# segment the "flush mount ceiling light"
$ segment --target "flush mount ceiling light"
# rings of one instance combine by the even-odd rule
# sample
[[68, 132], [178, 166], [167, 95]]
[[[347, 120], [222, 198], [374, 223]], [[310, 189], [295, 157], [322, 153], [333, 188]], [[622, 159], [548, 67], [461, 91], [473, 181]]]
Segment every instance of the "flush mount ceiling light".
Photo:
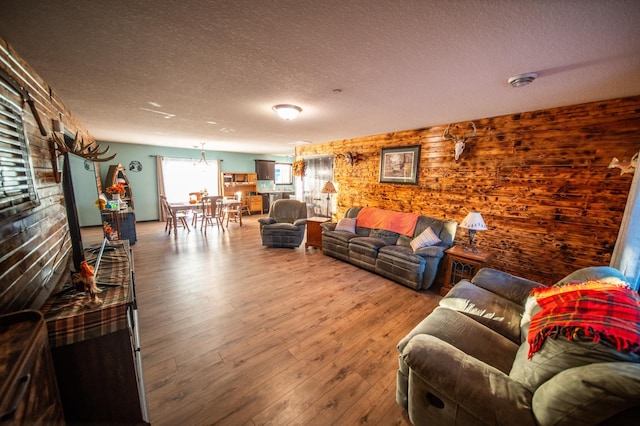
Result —
[[273, 106], [273, 109], [279, 117], [285, 120], [291, 120], [296, 118], [302, 110], [300, 107], [294, 105], [288, 104], [281, 104]]
[[521, 87], [529, 84], [535, 80], [539, 75], [536, 73], [527, 73], [511, 77], [508, 80], [509, 84], [514, 87]]

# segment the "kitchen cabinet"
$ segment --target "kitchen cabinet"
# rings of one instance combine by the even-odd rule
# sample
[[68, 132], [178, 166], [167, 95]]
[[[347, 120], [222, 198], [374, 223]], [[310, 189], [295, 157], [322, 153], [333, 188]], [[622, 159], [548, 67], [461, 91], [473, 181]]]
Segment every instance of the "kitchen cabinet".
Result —
[[267, 160], [255, 160], [255, 164], [257, 176], [258, 180], [275, 180], [275, 161]]
[[258, 195], [251, 195], [253, 196], [249, 196], [249, 211], [252, 212], [257, 211], [261, 213], [264, 213], [263, 208], [263, 200], [262, 196]]
[[40, 312], [32, 310], [26, 310], [0, 316], [0, 424], [29, 424], [64, 425], [63, 410], [58, 391], [52, 358], [49, 346], [44, 318]]
[[255, 173], [235, 172], [221, 172], [223, 196], [229, 198], [234, 198], [239, 191], [241, 193], [242, 207], [243, 210], [253, 211], [254, 210], [251, 204], [251, 197], [256, 194], [257, 188], [257, 176]]

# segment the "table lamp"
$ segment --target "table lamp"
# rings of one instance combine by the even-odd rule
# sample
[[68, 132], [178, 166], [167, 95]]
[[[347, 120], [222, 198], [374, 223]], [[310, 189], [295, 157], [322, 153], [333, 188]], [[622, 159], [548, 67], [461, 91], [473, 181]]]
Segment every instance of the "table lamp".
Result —
[[477, 250], [473, 244], [474, 236], [475, 238], [476, 231], [481, 231], [488, 230], [481, 214], [477, 212], [471, 212], [467, 214], [467, 215], [459, 226], [468, 230], [469, 236], [469, 245], [471, 250], [475, 253]]

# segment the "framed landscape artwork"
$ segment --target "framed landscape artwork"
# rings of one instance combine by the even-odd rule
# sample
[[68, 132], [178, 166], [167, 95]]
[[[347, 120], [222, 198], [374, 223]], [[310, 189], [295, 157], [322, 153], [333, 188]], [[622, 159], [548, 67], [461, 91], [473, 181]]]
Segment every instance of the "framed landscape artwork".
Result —
[[381, 149], [379, 183], [386, 183], [417, 184], [417, 179], [420, 151], [420, 145], [413, 146], [386, 148]]

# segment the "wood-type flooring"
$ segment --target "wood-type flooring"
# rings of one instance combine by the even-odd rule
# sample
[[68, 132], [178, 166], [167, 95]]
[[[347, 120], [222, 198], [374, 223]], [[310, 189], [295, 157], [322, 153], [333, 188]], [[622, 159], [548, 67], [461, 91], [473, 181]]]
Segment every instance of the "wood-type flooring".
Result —
[[[408, 417], [395, 401], [395, 385], [397, 365], [397, 342], [435, 308], [440, 298], [435, 290], [417, 292], [384, 278], [328, 256], [313, 248], [284, 249], [262, 247], [257, 216], [246, 216], [242, 227], [232, 222], [224, 233], [214, 227], [209, 229], [206, 236], [199, 229], [188, 232], [180, 227], [176, 237], [165, 234], [163, 222], [137, 223], [138, 242], [133, 246], [144, 381], [151, 425], [409, 425]], [[84, 228], [83, 236], [84, 245], [101, 239], [101, 228]]]

